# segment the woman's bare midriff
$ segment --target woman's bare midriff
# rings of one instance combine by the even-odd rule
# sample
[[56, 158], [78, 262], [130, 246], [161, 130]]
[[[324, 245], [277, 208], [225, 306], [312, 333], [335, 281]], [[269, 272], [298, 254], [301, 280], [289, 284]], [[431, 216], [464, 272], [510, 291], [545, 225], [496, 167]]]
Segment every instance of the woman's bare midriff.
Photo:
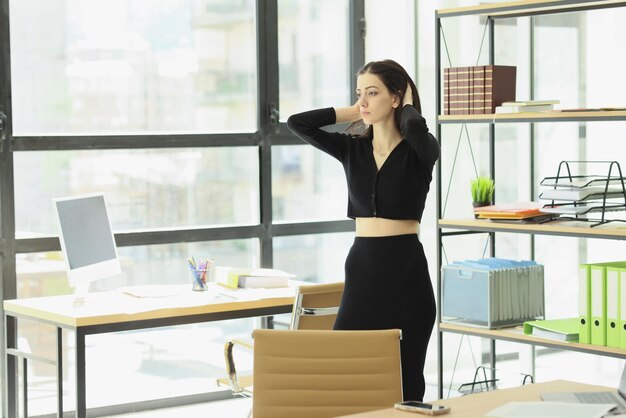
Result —
[[356, 236], [361, 237], [369, 237], [390, 236], [410, 234], [417, 234], [419, 230], [419, 222], [416, 220], [398, 220], [372, 217], [374, 218], [356, 218]]

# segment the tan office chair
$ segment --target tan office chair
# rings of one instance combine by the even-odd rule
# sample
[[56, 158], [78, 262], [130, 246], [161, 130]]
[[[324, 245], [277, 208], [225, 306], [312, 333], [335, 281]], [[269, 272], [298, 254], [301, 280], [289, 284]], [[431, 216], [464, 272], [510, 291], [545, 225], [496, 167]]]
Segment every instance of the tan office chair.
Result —
[[396, 329], [368, 331], [273, 330], [254, 330], [253, 335], [255, 340], [253, 375], [254, 394], [253, 399], [253, 418], [321, 418], [352, 414], [391, 407], [394, 403], [402, 401], [402, 388], [400, 350], [401, 330]]
[[[293, 330], [299, 329], [316, 330], [331, 330], [333, 326], [341, 299], [343, 294], [344, 286], [343, 282], [334, 283], [305, 285], [297, 287], [289, 328]], [[224, 351], [226, 366], [227, 378], [221, 378], [217, 380], [219, 386], [229, 386], [235, 395], [252, 396], [252, 376], [238, 376], [236, 369], [234, 357], [234, 347], [238, 346], [249, 349], [253, 349], [253, 342], [241, 340], [230, 340], [225, 345]]]

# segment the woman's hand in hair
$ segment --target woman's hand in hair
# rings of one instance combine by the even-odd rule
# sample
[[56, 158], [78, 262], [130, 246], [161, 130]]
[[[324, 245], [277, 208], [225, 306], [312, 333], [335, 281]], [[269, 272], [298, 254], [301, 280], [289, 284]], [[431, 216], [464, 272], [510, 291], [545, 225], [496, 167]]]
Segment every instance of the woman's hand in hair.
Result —
[[355, 122], [361, 120], [361, 117], [359, 104], [358, 100], [355, 104], [349, 107], [341, 108], [335, 108], [336, 118], [336, 123], [351, 122]]
[[407, 82], [407, 86], [403, 97], [402, 108], [406, 105], [413, 105], [413, 98], [412, 89], [410, 85], [411, 84]]

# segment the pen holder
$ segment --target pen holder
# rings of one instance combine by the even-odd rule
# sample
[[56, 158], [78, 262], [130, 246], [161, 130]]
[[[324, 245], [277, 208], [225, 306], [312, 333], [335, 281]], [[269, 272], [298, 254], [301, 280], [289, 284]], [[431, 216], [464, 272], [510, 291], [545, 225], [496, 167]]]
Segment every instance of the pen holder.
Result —
[[207, 277], [210, 273], [210, 268], [197, 268], [191, 270], [192, 275], [193, 279], [192, 290], [195, 291], [207, 291], [208, 289], [207, 281]]

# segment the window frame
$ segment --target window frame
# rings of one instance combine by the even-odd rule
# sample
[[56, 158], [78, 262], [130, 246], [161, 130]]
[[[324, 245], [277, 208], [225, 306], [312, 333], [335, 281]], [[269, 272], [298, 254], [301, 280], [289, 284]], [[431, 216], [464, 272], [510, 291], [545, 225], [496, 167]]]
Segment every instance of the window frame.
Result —
[[[278, 0], [255, 0], [257, 63], [257, 128], [255, 132], [204, 134], [62, 135], [28, 136], [13, 136], [12, 129], [9, 0], [0, 0], [0, 271], [0, 300], [17, 298], [16, 254], [61, 250], [58, 236], [19, 239], [15, 238], [15, 190], [13, 156], [15, 152], [48, 151], [175, 148], [254, 147], [258, 148], [259, 172], [260, 224], [252, 225], [213, 227], [196, 226], [171, 228], [143, 229], [114, 233], [118, 247], [253, 238], [260, 239], [260, 267], [272, 268], [273, 264], [273, 238], [277, 237], [354, 231], [354, 221], [346, 219], [334, 221], [273, 223], [271, 161], [272, 146], [287, 145], [302, 145], [302, 141], [295, 137], [279, 119], [278, 8]], [[355, 101], [356, 77], [352, 77], [365, 62], [365, 11], [364, 0], [348, 0], [349, 62], [351, 99]], [[17, 360], [8, 362], [5, 348], [8, 342], [14, 347], [17, 339], [17, 329], [15, 320], [6, 321], [6, 332], [0, 334], [0, 392], [8, 394], [2, 410], [6, 413], [8, 398], [17, 399], [17, 393], [6, 393], [6, 375], [17, 372]], [[127, 406], [150, 408], [144, 402]], [[4, 318], [4, 310], [0, 304], [0, 312]]]

